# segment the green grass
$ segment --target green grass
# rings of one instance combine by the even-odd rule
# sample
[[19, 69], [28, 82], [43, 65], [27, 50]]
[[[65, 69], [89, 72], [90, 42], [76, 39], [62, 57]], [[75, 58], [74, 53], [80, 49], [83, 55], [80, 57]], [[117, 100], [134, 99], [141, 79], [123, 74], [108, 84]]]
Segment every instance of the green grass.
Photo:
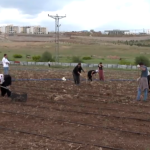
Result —
[[[150, 51], [148, 47], [128, 46], [130, 45], [118, 44], [107, 43], [102, 42], [104, 43], [87, 45], [81, 44], [60, 44], [60, 48], [59, 51], [60, 59], [59, 57], [60, 62], [72, 62], [71, 58], [73, 57], [71, 56], [80, 56], [81, 58], [87, 56], [93, 56], [91, 60], [84, 60], [85, 63], [97, 63], [101, 62], [111, 64], [117, 64], [119, 61], [119, 59], [111, 59], [107, 57], [110, 56], [117, 56], [121, 58], [124, 58], [132, 63], [133, 63], [136, 56], [145, 55], [149, 58], [150, 58]], [[10, 42], [11, 43], [0, 43], [0, 57], [2, 58], [4, 53], [7, 53], [8, 55], [9, 60], [28, 61], [32, 61], [32, 59], [28, 59], [27, 60], [26, 55], [31, 55], [31, 57], [35, 55], [42, 55], [43, 51], [48, 51], [52, 53], [53, 56], [55, 56], [55, 44], [53, 43], [40, 43], [40, 42], [35, 44], [33, 43], [26, 43], [26, 44]], [[13, 56], [15, 54], [20, 54], [24, 57], [19, 59], [14, 59]]]

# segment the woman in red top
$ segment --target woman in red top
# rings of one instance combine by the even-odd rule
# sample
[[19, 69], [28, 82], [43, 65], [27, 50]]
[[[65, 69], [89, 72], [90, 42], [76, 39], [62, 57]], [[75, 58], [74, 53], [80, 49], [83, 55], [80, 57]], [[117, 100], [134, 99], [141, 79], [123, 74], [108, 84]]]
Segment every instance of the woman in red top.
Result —
[[103, 81], [104, 81], [103, 66], [101, 62], [100, 63], [98, 66], [99, 70], [99, 79]]

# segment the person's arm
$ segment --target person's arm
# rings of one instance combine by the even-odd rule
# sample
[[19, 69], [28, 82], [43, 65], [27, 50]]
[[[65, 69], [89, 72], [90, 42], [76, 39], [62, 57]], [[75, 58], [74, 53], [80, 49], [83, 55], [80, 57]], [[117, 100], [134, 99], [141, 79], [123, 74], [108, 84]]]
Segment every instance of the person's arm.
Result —
[[6, 58], [6, 64], [10, 64], [10, 63]]
[[144, 67], [140, 67], [141, 70], [144, 71], [147, 69]]
[[78, 74], [81, 75], [81, 71], [80, 73], [78, 69]]

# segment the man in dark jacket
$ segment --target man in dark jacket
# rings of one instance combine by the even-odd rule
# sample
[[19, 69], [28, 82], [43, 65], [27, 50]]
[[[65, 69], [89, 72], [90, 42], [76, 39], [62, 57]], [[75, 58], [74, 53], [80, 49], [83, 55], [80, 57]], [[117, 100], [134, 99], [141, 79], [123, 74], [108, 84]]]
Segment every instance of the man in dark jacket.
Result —
[[98, 72], [98, 70], [92, 70], [88, 71], [88, 72], [87, 76], [89, 81], [92, 81], [92, 76]]
[[81, 63], [77, 63], [79, 64], [73, 69], [73, 76], [75, 84], [80, 84], [80, 79], [81, 71], [85, 72], [84, 71], [82, 67], [81, 68]]
[[0, 83], [1, 88], [0, 86], [1, 90], [1, 96], [5, 96], [6, 92], [7, 94], [7, 96], [10, 97], [11, 96], [11, 92], [8, 88], [8, 86], [12, 85], [11, 84], [11, 76], [9, 75], [4, 75], [4, 81], [1, 85]]

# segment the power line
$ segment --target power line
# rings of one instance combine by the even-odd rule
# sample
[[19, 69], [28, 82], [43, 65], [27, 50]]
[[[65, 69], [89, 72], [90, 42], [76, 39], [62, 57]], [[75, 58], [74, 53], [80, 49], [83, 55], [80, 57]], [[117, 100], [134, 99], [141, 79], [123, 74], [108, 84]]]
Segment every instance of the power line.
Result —
[[65, 17], [66, 17], [66, 15], [64, 16], [58, 16], [58, 14], [55, 15], [57, 16], [53, 16], [48, 14], [48, 16], [54, 19], [55, 19], [55, 62], [59, 62], [59, 26], [60, 28], [61, 24], [59, 24], [59, 19], [61, 19]]

